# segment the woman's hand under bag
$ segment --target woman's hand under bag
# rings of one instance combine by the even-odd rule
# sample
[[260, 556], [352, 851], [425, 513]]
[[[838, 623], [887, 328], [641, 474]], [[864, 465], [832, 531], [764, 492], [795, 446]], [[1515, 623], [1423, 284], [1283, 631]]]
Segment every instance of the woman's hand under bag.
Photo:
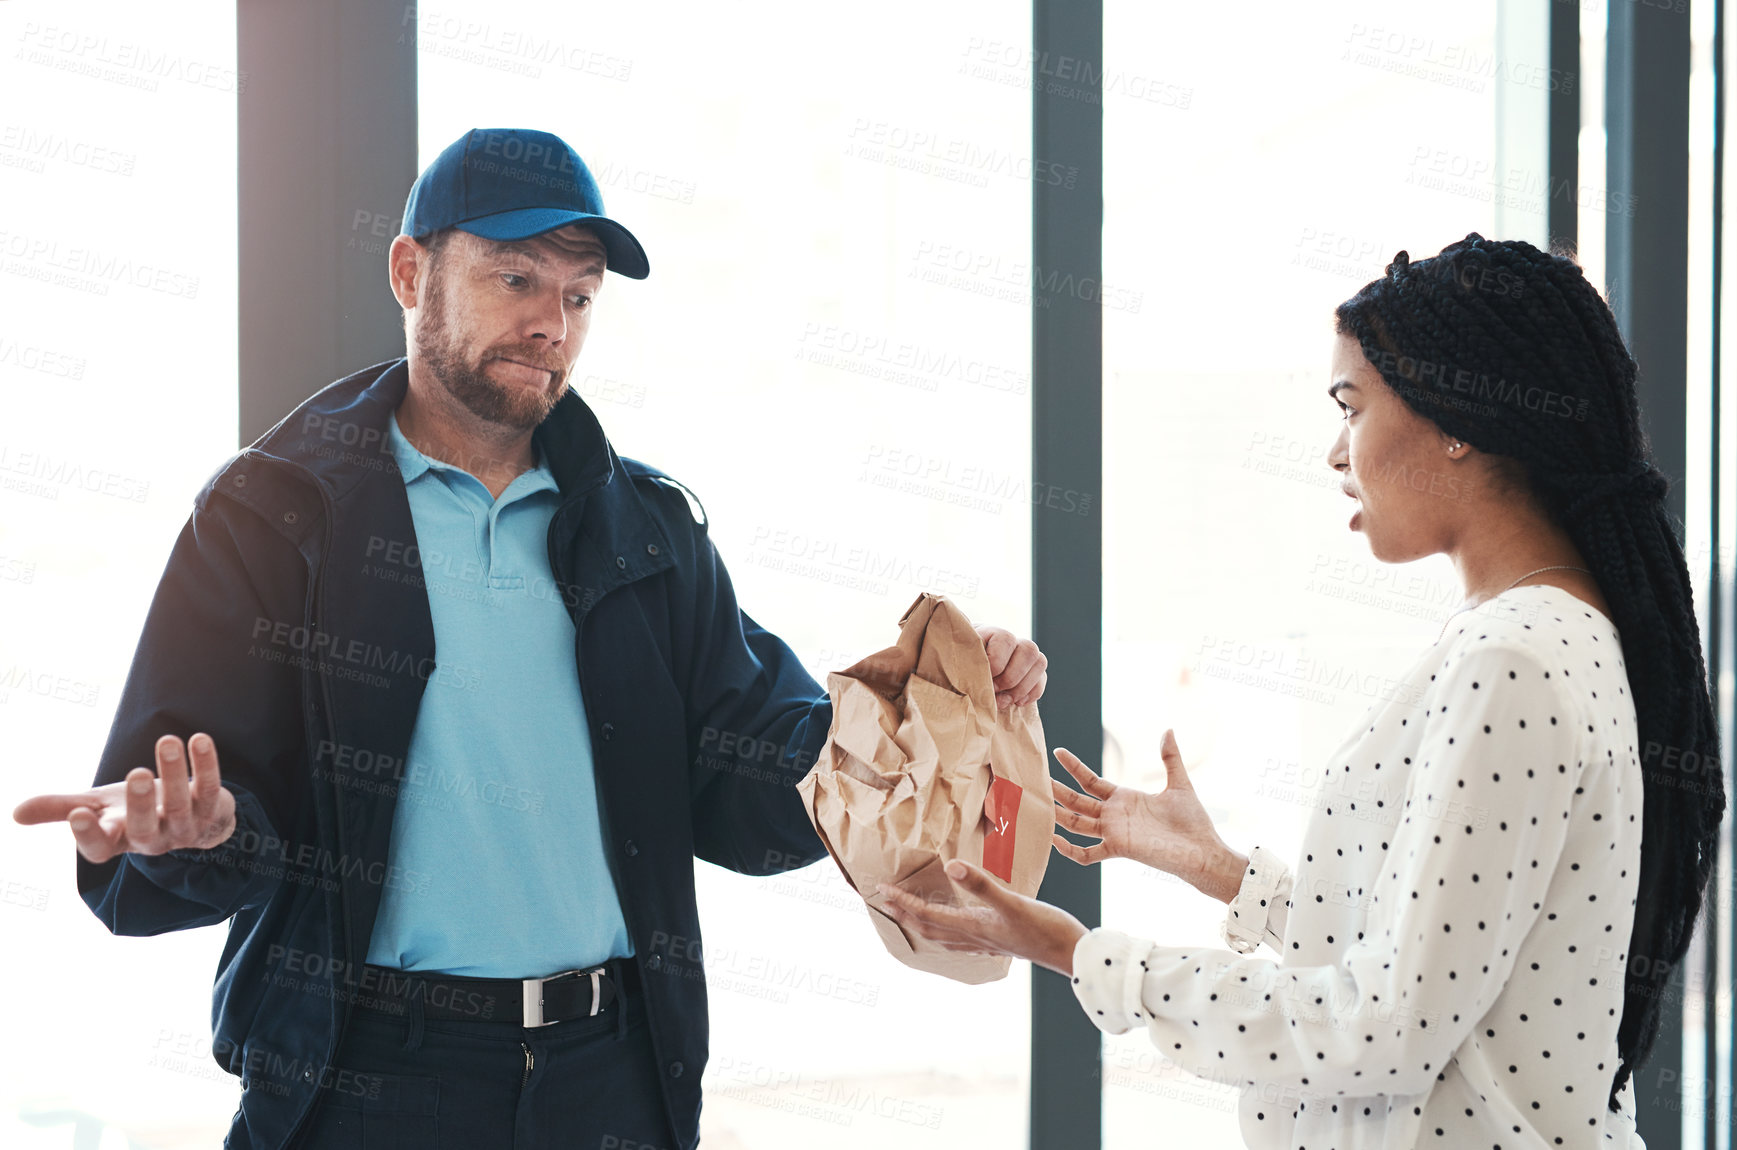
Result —
[[957, 888], [972, 900], [930, 900], [887, 883], [878, 884], [885, 911], [901, 928], [939, 943], [944, 949], [975, 955], [1002, 954], [1024, 959], [1064, 975], [1072, 975], [1074, 948], [1088, 930], [1077, 919], [1062, 909], [1014, 891], [982, 868], [953, 858], [944, 869]]
[[1107, 782], [1069, 751], [1058, 747], [1053, 753], [1082, 789], [1078, 792], [1052, 779], [1058, 826], [1101, 841], [1082, 847], [1057, 834], [1052, 837], [1056, 850], [1078, 864], [1091, 865], [1105, 858], [1125, 857], [1179, 877], [1211, 897], [1228, 904], [1236, 895], [1249, 860], [1222, 843], [1187, 775], [1172, 730], [1166, 730], [1161, 752], [1167, 769], [1167, 786], [1153, 794]]

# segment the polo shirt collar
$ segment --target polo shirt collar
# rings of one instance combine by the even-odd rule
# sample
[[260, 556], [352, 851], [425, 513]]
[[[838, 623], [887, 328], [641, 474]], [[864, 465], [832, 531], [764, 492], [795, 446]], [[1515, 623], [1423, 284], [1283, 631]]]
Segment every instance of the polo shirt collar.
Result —
[[[393, 411], [388, 417], [388, 441], [395, 461], [402, 475], [404, 483], [408, 485], [431, 469], [449, 470], [454, 469], [453, 465], [429, 457], [408, 440], [404, 435]], [[518, 488], [517, 498], [539, 490], [558, 490], [558, 486], [544, 451], [533, 440], [533, 450], [538, 460], [532, 468], [515, 478], [511, 486]]]
[[407, 440], [402, 432], [394, 412], [388, 416], [388, 440], [393, 456], [405, 483], [409, 484], [431, 468], [431, 460]]

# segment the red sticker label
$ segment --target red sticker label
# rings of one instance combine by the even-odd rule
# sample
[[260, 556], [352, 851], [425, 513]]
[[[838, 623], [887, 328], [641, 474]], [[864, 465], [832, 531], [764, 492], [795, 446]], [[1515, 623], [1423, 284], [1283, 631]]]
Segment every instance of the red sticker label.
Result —
[[984, 840], [983, 867], [1004, 881], [1011, 882], [1018, 814], [1023, 793], [1021, 788], [1010, 780], [995, 776], [984, 803], [984, 816], [990, 822]]

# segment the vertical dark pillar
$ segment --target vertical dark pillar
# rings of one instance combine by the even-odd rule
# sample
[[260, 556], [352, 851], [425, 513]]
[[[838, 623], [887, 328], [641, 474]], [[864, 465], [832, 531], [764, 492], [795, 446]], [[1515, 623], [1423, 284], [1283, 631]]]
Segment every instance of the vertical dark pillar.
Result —
[[[1712, 78], [1713, 124], [1711, 251], [1710, 444], [1709, 554], [1706, 658], [1712, 684], [1722, 682], [1733, 664], [1727, 592], [1731, 577], [1724, 564], [1722, 522], [1722, 424], [1723, 208], [1725, 149], [1725, 5], [1722, 0], [1713, 6]], [[1702, 1042], [1710, 1087], [1702, 1134], [1704, 1147], [1717, 1147], [1719, 1132], [1737, 1123], [1733, 1102], [1737, 1097], [1737, 1058], [1731, 1057], [1737, 1032], [1727, 1035], [1723, 1056], [1716, 1011], [1711, 1013]], [[1718, 860], [1709, 879], [1706, 958], [1709, 988], [1717, 995], [1720, 946], [1737, 944], [1721, 908], [1731, 905], [1733, 871]], [[1732, 732], [1737, 722], [1718, 690], [1712, 691], [1721, 737], [1721, 758], [1726, 768], [1725, 786], [1729, 797]]]
[[[1682, 9], [1610, 0], [1606, 92], [1607, 161], [1607, 281], [1610, 301], [1624, 336], [1639, 365], [1638, 393], [1642, 416], [1657, 464], [1674, 482], [1667, 506], [1680, 522], [1686, 510], [1683, 489], [1687, 460], [1686, 397], [1690, 27], [1686, 4]], [[1651, 1058], [1633, 1078], [1640, 1133], [1650, 1150], [1675, 1150], [1682, 1146], [1683, 1082], [1683, 980], [1680, 968], [1671, 981], [1660, 1032]]]
[[1549, 4], [1548, 61], [1550, 72], [1547, 114], [1547, 182], [1549, 197], [1546, 206], [1546, 233], [1551, 249], [1578, 250], [1579, 137], [1581, 122], [1580, 8], [1578, 2]]
[[239, 441], [249, 443], [320, 386], [354, 370], [404, 353], [400, 312], [387, 284], [385, 254], [417, 170], [416, 23], [414, 4], [356, 4], [333, 0], [237, 0], [238, 67], [244, 80], [239, 98]]
[[[1048, 656], [1052, 674], [1043, 705], [1048, 742], [1076, 749], [1089, 762], [1102, 763], [1102, 349], [1101, 290], [1103, 202], [1103, 0], [1033, 0], [1033, 397], [1032, 424], [1034, 637]], [[1099, 1033], [1084, 1016], [1067, 981], [1039, 968], [1032, 975], [1030, 1150], [1084, 1150], [1102, 1145], [1101, 1041]], [[1099, 870], [1062, 863], [1049, 868], [1039, 896], [1071, 912], [1089, 927], [1100, 923]], [[1090, 496], [1090, 513], [1078, 514], [1079, 494]], [[1045, 172], [1074, 174], [1072, 182], [1048, 179]], [[1052, 774], [1066, 777], [1052, 758]]]

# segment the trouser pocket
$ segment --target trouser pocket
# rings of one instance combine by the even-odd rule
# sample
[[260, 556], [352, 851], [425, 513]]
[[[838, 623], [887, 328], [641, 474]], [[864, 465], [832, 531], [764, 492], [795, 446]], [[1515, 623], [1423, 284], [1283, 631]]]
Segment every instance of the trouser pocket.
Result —
[[329, 1150], [428, 1150], [438, 1144], [439, 1079], [435, 1077], [391, 1075], [332, 1066], [329, 1072], [331, 1079], [322, 1092], [323, 1100], [307, 1145]]

